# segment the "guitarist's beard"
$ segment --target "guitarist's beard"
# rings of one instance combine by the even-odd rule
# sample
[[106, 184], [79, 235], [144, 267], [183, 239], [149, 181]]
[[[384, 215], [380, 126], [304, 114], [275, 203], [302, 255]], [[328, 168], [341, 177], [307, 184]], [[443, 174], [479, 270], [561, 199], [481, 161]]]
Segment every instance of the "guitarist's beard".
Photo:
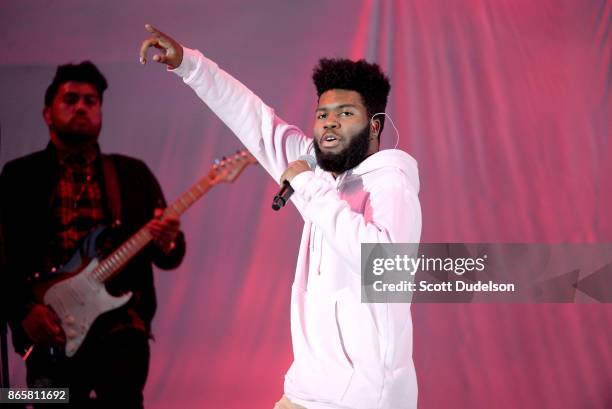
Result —
[[92, 145], [96, 143], [98, 139], [98, 134], [86, 134], [78, 132], [64, 131], [66, 132], [55, 131], [55, 134], [58, 140], [63, 144], [70, 147], [75, 148]]
[[93, 145], [97, 142], [101, 129], [101, 123], [92, 121], [87, 117], [82, 115], [77, 115], [67, 122], [62, 122], [53, 118], [49, 127], [57, 140], [63, 145], [68, 148], [77, 149], [81, 147]]

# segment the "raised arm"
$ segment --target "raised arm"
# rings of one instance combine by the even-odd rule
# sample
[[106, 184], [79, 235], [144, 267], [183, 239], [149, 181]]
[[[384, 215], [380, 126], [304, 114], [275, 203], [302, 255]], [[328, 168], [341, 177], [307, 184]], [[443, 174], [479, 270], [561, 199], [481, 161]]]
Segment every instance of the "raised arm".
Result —
[[286, 123], [276, 115], [273, 109], [264, 104], [262, 100], [236, 79], [218, 67], [216, 63], [206, 58], [198, 51], [185, 48], [170, 36], [148, 24], [145, 27], [151, 36], [143, 42], [140, 48], [140, 62], [146, 65], [148, 48], [156, 48], [163, 52], [153, 56], [153, 61], [166, 65], [197, 93], [200, 98], [236, 135], [274, 179], [278, 180], [289, 163], [308, 153], [312, 140], [296, 127]]

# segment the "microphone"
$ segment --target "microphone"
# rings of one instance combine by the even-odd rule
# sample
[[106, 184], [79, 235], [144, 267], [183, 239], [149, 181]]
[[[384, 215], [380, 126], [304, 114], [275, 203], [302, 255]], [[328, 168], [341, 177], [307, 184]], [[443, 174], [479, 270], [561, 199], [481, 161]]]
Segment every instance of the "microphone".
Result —
[[[272, 209], [276, 211], [280, 210], [288, 201], [294, 191], [289, 182], [285, 180], [282, 185], [278, 193], [274, 197], [272, 205]], [[316, 166], [316, 160], [314, 156], [310, 155], [301, 155], [297, 160], [303, 160], [307, 162], [312, 170], [314, 170]]]

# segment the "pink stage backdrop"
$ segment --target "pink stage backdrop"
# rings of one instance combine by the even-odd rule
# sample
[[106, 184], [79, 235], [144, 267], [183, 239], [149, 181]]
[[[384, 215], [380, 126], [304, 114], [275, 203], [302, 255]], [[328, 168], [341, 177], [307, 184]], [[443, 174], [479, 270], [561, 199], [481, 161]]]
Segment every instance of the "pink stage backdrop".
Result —
[[[2, 41], [0, 115], [2, 131], [0, 163], [44, 147], [48, 138], [41, 114], [44, 93], [57, 64], [92, 59], [106, 75], [110, 86], [104, 101], [103, 151], [128, 154], [144, 159], [158, 177], [169, 200], [175, 198], [207, 170], [212, 160], [242, 146], [179, 79], [159, 66], [139, 66], [137, 50], [145, 35], [143, 24], [149, 22], [176, 36], [185, 45], [199, 49], [255, 91], [286, 120], [310, 131], [316, 99], [309, 73], [320, 56], [364, 58], [380, 63], [393, 80], [388, 110], [400, 131], [400, 146], [419, 160], [424, 242], [612, 242], [612, 151], [610, 132], [612, 2], [608, 0], [486, 0], [454, 1], [426, 0], [294, 1], [280, 0], [203, 2], [194, 0], [102, 2], [24, 0], [0, 3], [0, 29]], [[292, 359], [289, 326], [289, 296], [302, 221], [294, 207], [275, 214], [269, 204], [277, 186], [261, 168], [250, 168], [234, 185], [217, 187], [182, 219], [188, 242], [187, 258], [177, 271], [156, 273], [159, 303], [146, 397], [147, 408], [270, 408], [282, 392], [283, 376]], [[568, 305], [443, 305], [421, 304], [412, 306], [420, 408], [612, 408], [612, 308], [611, 304]], [[12, 355], [11, 372], [14, 385], [24, 385], [24, 369], [16, 355]], [[388, 125], [383, 135], [384, 147], [393, 147], [396, 138]]]

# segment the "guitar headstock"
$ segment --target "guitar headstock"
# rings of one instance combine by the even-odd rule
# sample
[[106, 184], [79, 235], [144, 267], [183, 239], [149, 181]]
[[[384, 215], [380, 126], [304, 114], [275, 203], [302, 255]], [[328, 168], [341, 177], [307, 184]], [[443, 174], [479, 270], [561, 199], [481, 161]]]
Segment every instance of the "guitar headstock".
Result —
[[256, 164], [257, 162], [256, 158], [249, 152], [243, 149], [238, 151], [233, 155], [229, 157], [223, 157], [221, 160], [217, 159], [211, 168], [208, 175], [209, 183], [216, 184], [223, 182], [232, 182], [237, 179], [246, 167], [252, 164]]

